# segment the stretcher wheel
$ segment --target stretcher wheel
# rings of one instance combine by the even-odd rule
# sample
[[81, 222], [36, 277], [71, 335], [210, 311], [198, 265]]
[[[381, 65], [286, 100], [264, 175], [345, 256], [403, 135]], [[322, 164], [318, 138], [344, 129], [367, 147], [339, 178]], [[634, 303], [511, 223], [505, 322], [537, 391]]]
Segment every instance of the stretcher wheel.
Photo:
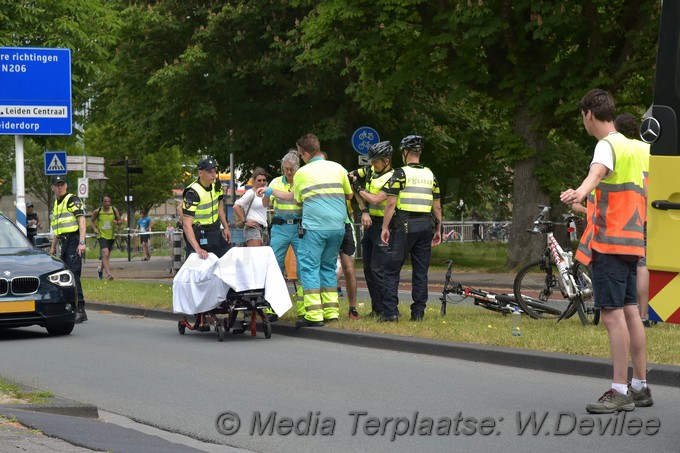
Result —
[[179, 321], [178, 324], [178, 330], [180, 335], [184, 335], [186, 330], [186, 328], [185, 324], [181, 321]]
[[215, 326], [216, 333], [217, 331], [218, 341], [221, 342], [224, 340], [224, 330], [223, 326], [219, 323]]
[[271, 322], [267, 320], [263, 322], [263, 327], [265, 338], [269, 339], [272, 335], [272, 329]]

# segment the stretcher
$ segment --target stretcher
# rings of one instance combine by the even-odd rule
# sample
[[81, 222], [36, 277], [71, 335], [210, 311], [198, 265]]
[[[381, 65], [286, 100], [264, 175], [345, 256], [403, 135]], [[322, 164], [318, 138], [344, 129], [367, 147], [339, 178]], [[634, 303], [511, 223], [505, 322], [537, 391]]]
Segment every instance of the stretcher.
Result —
[[[184, 316], [178, 323], [178, 330], [180, 335], [184, 335], [187, 329], [202, 332], [208, 332], [212, 330], [216, 332], [218, 341], [223, 342], [226, 333], [230, 331], [235, 334], [243, 334], [247, 329], [251, 331], [251, 336], [257, 336], [257, 322], [259, 317], [261, 322], [264, 335], [267, 339], [271, 338], [272, 332], [272, 327], [265, 310], [271, 308], [270, 304], [264, 299], [264, 289], [239, 292], [230, 290], [225, 301], [221, 302], [219, 306], [214, 309], [196, 314], [195, 322], [191, 323]], [[225, 315], [221, 320], [218, 315]]]
[[173, 280], [173, 309], [175, 313], [182, 313], [186, 315], [195, 315], [195, 320], [191, 323], [185, 315], [178, 323], [178, 332], [183, 335], [187, 329], [201, 332], [216, 331], [218, 341], [223, 341], [226, 333], [243, 333], [249, 329], [252, 337], [257, 335], [258, 317], [262, 327], [265, 338], [270, 338], [272, 331], [266, 310], [271, 309], [279, 316], [283, 315], [292, 305], [286, 284], [270, 246], [261, 247], [233, 247], [219, 260], [213, 253], [204, 260], [194, 253], [189, 256]]

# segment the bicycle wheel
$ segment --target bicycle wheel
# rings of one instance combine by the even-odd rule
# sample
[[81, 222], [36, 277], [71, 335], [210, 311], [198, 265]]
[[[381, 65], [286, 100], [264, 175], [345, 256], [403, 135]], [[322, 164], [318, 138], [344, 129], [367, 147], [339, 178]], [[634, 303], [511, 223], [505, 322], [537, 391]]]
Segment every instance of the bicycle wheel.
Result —
[[517, 304], [531, 317], [535, 319], [555, 319], [561, 316], [565, 309], [576, 311], [576, 307], [569, 307], [559, 288], [557, 270], [552, 263], [547, 263], [543, 260], [539, 260], [523, 267], [515, 277], [513, 290]]
[[499, 242], [507, 243], [508, 241], [507, 233], [503, 230], [500, 230], [497, 235]]
[[582, 324], [587, 325], [591, 324], [596, 326], [599, 322], [600, 314], [600, 310], [596, 309], [594, 305], [594, 297], [592, 285], [592, 273], [590, 267], [578, 262], [573, 266], [573, 275], [577, 286], [581, 294], [581, 300], [576, 303], [577, 311]]

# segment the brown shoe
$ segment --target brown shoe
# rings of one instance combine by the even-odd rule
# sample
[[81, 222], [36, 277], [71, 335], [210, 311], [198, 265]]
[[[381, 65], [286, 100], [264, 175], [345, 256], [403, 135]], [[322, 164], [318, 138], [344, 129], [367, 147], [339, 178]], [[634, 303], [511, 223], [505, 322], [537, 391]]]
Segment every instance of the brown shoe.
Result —
[[636, 407], [651, 407], [654, 403], [653, 399], [651, 395], [651, 391], [649, 387], [644, 387], [638, 391], [635, 391], [630, 385], [628, 390], [633, 399], [634, 403]]
[[591, 403], [586, 406], [586, 410], [588, 413], [601, 414], [607, 414], [622, 411], [631, 411], [635, 409], [635, 404], [630, 390], [626, 395], [619, 393], [613, 389], [608, 389], [599, 399], [597, 403]]

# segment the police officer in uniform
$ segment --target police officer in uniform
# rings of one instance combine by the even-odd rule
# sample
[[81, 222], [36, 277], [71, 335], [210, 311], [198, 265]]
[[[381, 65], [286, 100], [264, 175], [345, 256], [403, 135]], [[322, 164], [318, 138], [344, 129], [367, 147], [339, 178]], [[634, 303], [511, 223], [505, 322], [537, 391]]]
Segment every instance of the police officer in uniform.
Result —
[[183, 191], [183, 206], [182, 215], [183, 229], [187, 243], [186, 247], [187, 255], [194, 252], [204, 259], [208, 258], [208, 253], [212, 252], [218, 257], [222, 257], [230, 248], [231, 235], [226, 216], [223, 200], [223, 193], [221, 185], [217, 178], [217, 162], [212, 157], [200, 160], [197, 166], [199, 177]]
[[362, 255], [364, 263], [364, 273], [371, 300], [372, 316], [378, 316], [383, 312], [384, 266], [386, 259], [386, 248], [381, 239], [381, 233], [387, 198], [387, 186], [394, 172], [391, 165], [393, 148], [389, 141], [382, 141], [371, 146], [367, 156], [371, 166], [359, 168], [350, 173], [350, 179], [354, 180], [357, 194], [357, 201], [362, 210], [361, 221], [364, 231], [362, 242]]
[[52, 190], [56, 197], [53, 207], [51, 224], [54, 236], [50, 249], [50, 255], [56, 255], [58, 242], [61, 248], [60, 258], [74, 275], [78, 298], [75, 322], [79, 324], [88, 320], [84, 307], [84, 299], [80, 277], [82, 269], [82, 257], [86, 251], [86, 223], [83, 203], [76, 195], [67, 193], [68, 185], [65, 176], [52, 176]]
[[384, 322], [398, 322], [398, 288], [401, 269], [409, 253], [412, 265], [412, 291], [411, 320], [422, 320], [428, 297], [428, 272], [431, 254], [431, 247], [441, 243], [441, 209], [439, 189], [437, 182], [431, 170], [420, 164], [420, 158], [423, 148], [423, 138], [417, 135], [409, 135], [401, 141], [400, 148], [405, 166], [395, 170], [388, 187], [386, 207], [382, 225], [381, 238], [384, 244], [388, 244], [388, 257], [385, 267], [383, 313], [377, 320]]

